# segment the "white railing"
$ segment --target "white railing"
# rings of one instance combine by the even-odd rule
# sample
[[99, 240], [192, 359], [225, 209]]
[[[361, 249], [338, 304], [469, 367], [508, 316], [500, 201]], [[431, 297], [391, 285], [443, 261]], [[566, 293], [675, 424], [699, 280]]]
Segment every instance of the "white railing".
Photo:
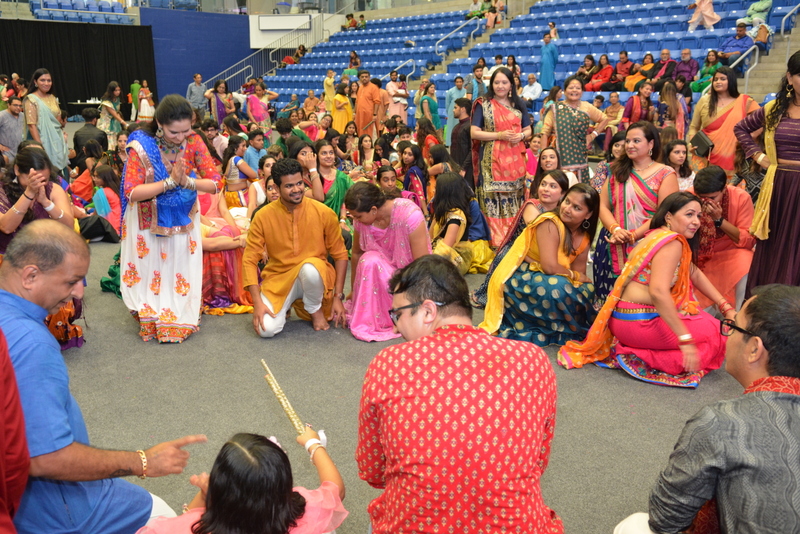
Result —
[[755, 54], [755, 58], [747, 69], [744, 76], [745, 84], [743, 93], [748, 95], [750, 72], [759, 64], [760, 51], [758, 45], [754, 45], [750, 48], [735, 61], [729, 67], [733, 68], [739, 64], [744, 62], [747, 56], [754, 52]]
[[245, 82], [246, 78], [242, 79], [243, 73], [248, 66], [252, 69], [250, 75], [260, 78], [273, 71], [279, 66], [283, 56], [276, 59], [275, 54], [280, 52], [292, 54], [301, 43], [310, 48], [322, 40], [322, 30], [324, 26], [321, 20], [315, 22], [312, 17], [308, 22], [304, 23], [297, 28], [277, 39], [265, 47], [253, 53], [221, 72], [205, 79], [204, 85], [207, 87], [219, 79], [226, 80], [229, 89], [243, 85], [237, 81]]
[[[407, 76], [409, 78], [415, 73], [416, 69], [416, 60], [412, 59], [408, 59], [391, 70], [397, 71], [401, 68], [410, 63], [414, 66], [411, 71]], [[391, 73], [391, 71], [378, 79], [383, 80], [388, 77]]]
[[475, 34], [480, 28], [482, 24], [486, 22], [479, 18], [475, 18], [466, 21], [436, 42], [434, 49], [435, 54], [440, 55], [444, 61], [446, 54], [446, 49], [441, 52], [439, 50], [439, 45], [444, 41], [454, 34], [470, 24], [477, 23], [475, 29], [470, 33], [469, 40], [473, 39]]
[[799, 4], [788, 12], [786, 16], [782, 19], [781, 26], [781, 36], [785, 39], [787, 47], [786, 50], [786, 58], [787, 65], [789, 59], [791, 47], [790, 42], [791, 36], [791, 32], [787, 35], [785, 32], [785, 26], [788, 19], [793, 16], [797, 17], [796, 16], [798, 9], [800, 9], [800, 4]]

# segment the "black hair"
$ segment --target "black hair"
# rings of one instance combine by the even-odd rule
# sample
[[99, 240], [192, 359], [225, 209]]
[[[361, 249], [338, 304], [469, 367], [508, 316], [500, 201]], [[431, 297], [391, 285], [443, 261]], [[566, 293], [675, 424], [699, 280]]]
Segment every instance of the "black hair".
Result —
[[370, 75], [369, 71], [363, 69], [359, 71], [358, 70], [357, 77], [359, 78], [364, 74]]
[[86, 107], [81, 111], [81, 115], [86, 123], [88, 123], [99, 118], [99, 113], [97, 109], [93, 107]]
[[[778, 124], [783, 117], [787, 115], [789, 107], [795, 97], [796, 91], [800, 91], [800, 87], [794, 87], [790, 93], [789, 89], [790, 85], [785, 74], [783, 74], [776, 95], [774, 107], [766, 117], [765, 123], [766, 129], [776, 129]], [[787, 73], [793, 76], [800, 74], [800, 51], [796, 51], [790, 58], [787, 64]]]
[[382, 136], [377, 139], [375, 143], [374, 148], [376, 149], [380, 148], [381, 152], [381, 159], [389, 159], [389, 157], [392, 153], [396, 153], [396, 151], [389, 140]]
[[102, 157], [103, 153], [102, 147], [97, 140], [91, 139], [83, 146], [83, 150], [87, 157], [91, 157], [97, 160]]
[[464, 78], [461, 76], [459, 75], [454, 78], [454, 82], [458, 81], [460, 78], [463, 82]]
[[[677, 191], [666, 197], [661, 203], [657, 209], [650, 223], [650, 229], [656, 229], [666, 225], [666, 216], [668, 213], [673, 215], [679, 211], [685, 206], [691, 202], [696, 202], [702, 206], [702, 202], [700, 198], [693, 194], [687, 191]], [[692, 261], [696, 262], [699, 239], [699, 232], [696, 233], [688, 242], [692, 251]]]
[[283, 158], [275, 163], [272, 168], [271, 176], [276, 186], [281, 187], [281, 182], [283, 177], [295, 174], [302, 174], [302, 168], [300, 164], [296, 159], [288, 158]]
[[435, 191], [433, 202], [434, 206], [432, 217], [442, 226], [446, 225], [448, 213], [453, 210], [457, 209], [462, 211], [466, 218], [466, 224], [467, 230], [472, 223], [470, 211], [470, 202], [473, 196], [473, 192], [465, 180], [457, 172], [446, 172], [437, 176]]
[[206, 118], [202, 123], [201, 127], [203, 130], [207, 130], [211, 128], [217, 129], [218, 131], [219, 127], [219, 124], [212, 118]]
[[305, 148], [310, 148], [316, 156], [316, 152], [313, 145], [299, 138], [298, 141], [291, 143], [288, 147], [288, 158], [296, 160], [299, 152]]
[[[395, 294], [404, 294], [410, 303], [421, 303], [427, 300], [442, 304], [439, 308], [439, 312], [442, 317], [447, 317], [457, 315], [472, 318], [472, 309], [469, 299], [469, 290], [466, 281], [457, 268], [450, 260], [435, 254], [431, 254], [420, 257], [408, 265], [396, 271], [389, 281], [390, 293]], [[411, 313], [416, 313], [416, 308], [412, 308]]]
[[[14, 161], [10, 162], [4, 173], [0, 173], [0, 183], [5, 191], [10, 206], [14, 206], [17, 202], [24, 194], [25, 188], [20, 184], [14, 171], [15, 165], [19, 170], [20, 174], [29, 174], [31, 170], [40, 171], [47, 169], [52, 175], [53, 171], [52, 164], [45, 150], [39, 146], [24, 146], [18, 152]], [[34, 203], [30, 203], [29, 209], [24, 213], [21, 225], [33, 221], [35, 217], [32, 207]]]
[[246, 133], [242, 128], [241, 125], [236, 117], [232, 115], [224, 117], [223, 121], [222, 121], [225, 126], [235, 134]]
[[297, 520], [304, 515], [306, 503], [305, 498], [293, 490], [293, 479], [289, 459], [281, 448], [263, 436], [245, 433], [238, 433], [225, 443], [216, 458], [210, 474], [206, 502], [206, 509], [201, 517], [192, 527], [192, 534], [242, 534], [285, 533], [297, 526]]
[[279, 118], [274, 125], [274, 129], [280, 134], [286, 134], [290, 133], [293, 129], [291, 122], [288, 118]]
[[410, 127], [406, 126], [402, 126], [398, 128], [398, 137], [405, 135], [412, 135], [412, 131]]
[[708, 108], [709, 117], [713, 117], [716, 113], [719, 96], [713, 86], [713, 81], [717, 75], [721, 74], [726, 76], [728, 82], [728, 86], [727, 90], [730, 97], [736, 99], [739, 95], [737, 77], [736, 72], [731, 68], [727, 66], [722, 66], [717, 69], [712, 78]]
[[569, 184], [569, 178], [563, 170], [557, 169], [544, 172], [542, 177], [540, 177], [537, 183], [537, 189], [529, 191], [531, 198], [538, 198], [538, 188], [541, 184], [544, 178], [548, 177], [554, 180], [558, 184], [561, 189], [561, 199], [565, 196], [570, 187]]
[[[47, 69], [41, 68], [35, 71], [31, 76], [30, 80], [27, 85], [28, 91], [32, 92], [38, 89], [36, 83], [39, 78], [44, 75], [52, 75]], [[24, 80], [20, 78], [16, 81], [18, 85], [23, 85]], [[53, 85], [47, 94], [53, 94]]]
[[[531, 198], [537, 198], [538, 190], [540, 184], [545, 175], [552, 171], [545, 171], [540, 162], [538, 163], [536, 173], [535, 173], [531, 183], [530, 194]], [[556, 155], [557, 161], [557, 165], [556, 169], [561, 169], [560, 155], [555, 147], [549, 146], [540, 151], [539, 156], [539, 162], [543, 153], [548, 150], [554, 152]]]
[[450, 168], [450, 172], [458, 173], [462, 170], [460, 166], [452, 157], [449, 150], [443, 145], [438, 144], [431, 147], [430, 152], [431, 160], [433, 165], [441, 163], [446, 163]]
[[543, 103], [545, 103], [549, 101], [556, 102], [558, 93], [562, 90], [562, 86], [554, 85], [550, 90], [547, 96], [544, 98]]
[[727, 176], [725, 170], [716, 165], [710, 165], [698, 171], [694, 179], [693, 186], [694, 191], [696, 195], [716, 193], [724, 190], [727, 184]]
[[10, 105], [16, 100], [22, 103], [22, 99], [19, 97], [15, 95], [8, 97], [7, 104]]
[[344, 83], [338, 83], [335, 89], [335, 93], [339, 95], [346, 96], [346, 95], [345, 91], [348, 86], [348, 84]]
[[258, 170], [263, 170], [263, 168], [265, 164], [268, 159], [271, 159], [275, 160], [275, 158], [268, 154], [263, 156], [259, 159], [258, 166]]
[[676, 146], [682, 146], [687, 149], [687, 156], [680, 168], [676, 169], [676, 172], [680, 178], [688, 178], [693, 173], [689, 160], [688, 146], [685, 140], [676, 139], [668, 143], [664, 149], [663, 158], [663, 163], [668, 166], [672, 167], [669, 157]]
[[472, 71], [473, 73], [480, 68], [481, 69], [485, 68], [484, 67], [484, 66], [477, 63], [474, 65], [473, 66]]
[[166, 126], [178, 121], [192, 119], [192, 109], [190, 104], [183, 96], [176, 94], [172, 94], [164, 97], [156, 108], [153, 120], [143, 125], [140, 129], [150, 136], [154, 136], [159, 124]]
[[412, 166], [416, 166], [422, 171], [425, 176], [427, 176], [427, 166], [425, 161], [422, 155], [419, 145], [408, 142], [407, 141], [408, 145], [404, 146], [400, 150], [400, 145], [398, 145], [399, 152], [401, 159], [401, 166], [405, 171], [405, 165], [402, 161], [402, 155], [406, 148], [410, 149], [413, 156], [415, 160], [412, 164]]
[[[383, 190], [384, 194], [387, 199], [393, 199], [400, 198], [402, 195], [396, 184], [397, 178], [397, 174], [395, 169], [390, 165], [382, 165], [377, 169], [376, 176], [376, 184]], [[393, 189], [388, 191], [383, 189], [380, 185], [380, 181], [381, 177], [385, 173], [389, 173], [393, 176], [395, 181], [395, 185]]]
[[[357, 147], [356, 149], [358, 153], [359, 157], [359, 162], [363, 167], [365, 164], [366, 158], [364, 150], [362, 145], [364, 138], [369, 138], [371, 142], [373, 150], [374, 152], [375, 144], [373, 141], [371, 134], [364, 134], [358, 137]], [[374, 160], [374, 153], [373, 151], [373, 162]]]
[[431, 120], [425, 117], [423, 117], [417, 120], [417, 142], [423, 144], [428, 135], [432, 136], [436, 139], [438, 144], [442, 144], [442, 140], [440, 137]]
[[248, 134], [248, 139], [249, 141], [253, 141], [256, 137], [260, 136], [264, 136], [264, 132], [263, 131], [259, 129], [254, 129], [256, 130], [251, 130]]
[[382, 81], [378, 78], [372, 78], [370, 79], [370, 83], [371, 83], [379, 88], [379, 89], [382, 88]]
[[120, 178], [111, 166], [107, 165], [97, 165], [92, 171], [94, 175], [101, 179], [104, 183], [104, 187], [112, 190], [118, 197], [120, 194]]
[[349, 188], [345, 196], [344, 203], [346, 208], [351, 212], [355, 211], [363, 213], [368, 212], [374, 207], [381, 208], [388, 199], [382, 189], [377, 185], [370, 182], [358, 182]]
[[472, 102], [469, 98], [463, 97], [455, 100], [455, 105], [465, 109], [467, 112], [467, 116], [471, 115]]
[[[580, 229], [592, 240], [596, 233], [599, 218], [600, 204], [600, 197], [598, 192], [591, 186], [585, 183], [578, 183], [569, 188], [564, 195], [559, 203], [559, 207], [570, 193], [578, 193], [582, 195], [582, 199], [587, 208], [592, 214], [588, 220], [590, 226], [586, 228], [581, 224]], [[569, 232], [565, 232], [565, 238], [563, 246], [564, 251], [568, 256], [574, 253], [573, 244]]]
[[776, 284], [770, 284], [753, 289], [753, 297], [742, 312], [747, 321], [746, 329], [758, 335], [768, 353], [767, 371], [770, 376], [783, 376], [800, 378], [800, 360], [797, 353], [797, 348], [800, 344], [800, 287]]
[[613, 154], [613, 146], [617, 143], [625, 140], [626, 135], [624, 129], [614, 134], [609, 143], [609, 147], [605, 155], [605, 161], [609, 163], [614, 162], [615, 158]]
[[222, 170], [223, 174], [227, 176], [228, 168], [228, 163], [234, 158], [235, 154], [238, 149], [245, 141], [243, 138], [237, 135], [234, 135], [229, 138], [227, 147], [224, 151], [222, 161]]
[[217, 79], [219, 80], [216, 80], [213, 87], [213, 91], [214, 93], [218, 92], [218, 87], [223, 84], [225, 84], [226, 93], [227, 91], [228, 93], [228, 88], [226, 80], [222, 79]]
[[114, 102], [115, 98], [121, 100], [121, 94], [119, 97], [115, 97], [114, 94], [115, 90], [120, 87], [119, 83], [115, 81], [111, 81], [108, 85], [106, 90], [100, 100]]
[[527, 106], [520, 96], [517, 93], [517, 87], [513, 75], [509, 69], [505, 67], [498, 67], [492, 75], [484, 97], [483, 98], [488, 101], [495, 98], [493, 87], [493, 83], [498, 74], [503, 74], [509, 81], [511, 86], [508, 98], [513, 107], [522, 112], [527, 114]]
[[[593, 55], [591, 54], [587, 54], [584, 58], [584, 62], [587, 58], [588, 59], [590, 60], [592, 64], [590, 68], [594, 68], [597, 64], [597, 63]], [[568, 84], [565, 84], [565, 88], [566, 86]]]
[[[210, 141], [205, 133], [202, 129], [196, 127], [192, 129], [201, 139], [203, 143], [208, 151], [211, 158], [217, 163], [221, 164], [221, 160], [218, 153], [216, 149]], [[117, 135], [128, 134], [124, 131]], [[119, 149], [119, 142], [118, 147]]]
[[[660, 136], [658, 131], [651, 121], [640, 121], [630, 125], [626, 130], [626, 139], [628, 133], [635, 129], [643, 130], [645, 138], [648, 142], [653, 141], [653, 146], [651, 156], [654, 162], [659, 160], [661, 152]], [[615, 160], [611, 166], [611, 170], [614, 177], [619, 183], [625, 183], [629, 177], [634, 165], [633, 161], [625, 153], [620, 158]]]

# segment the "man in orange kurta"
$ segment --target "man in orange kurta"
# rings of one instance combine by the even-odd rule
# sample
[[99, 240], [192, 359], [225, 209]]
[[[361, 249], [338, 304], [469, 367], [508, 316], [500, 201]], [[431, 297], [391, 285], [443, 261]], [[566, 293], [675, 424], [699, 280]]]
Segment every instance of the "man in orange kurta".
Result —
[[[271, 176], [279, 188], [280, 199], [269, 204], [257, 212], [251, 224], [243, 257], [243, 274], [244, 286], [251, 294], [254, 306], [253, 319], [254, 328], [261, 337], [272, 337], [284, 329], [288, 308], [298, 299], [302, 299], [302, 309], [310, 315], [315, 330], [325, 330], [329, 328], [328, 320], [344, 325], [343, 291], [348, 261], [348, 253], [343, 241], [337, 214], [323, 204], [305, 196], [300, 164], [296, 160], [284, 159], [274, 165]], [[258, 263], [265, 253], [269, 260], [261, 273], [262, 283], [258, 284]], [[330, 255], [335, 261], [335, 269], [326, 259]]]
[[379, 121], [378, 116], [379, 107], [381, 102], [380, 93], [380, 89], [375, 85], [370, 82], [370, 72], [363, 70], [358, 74], [360, 86], [357, 95], [355, 109], [355, 120], [357, 127], [359, 136], [366, 134], [372, 135], [374, 139], [375, 127]]

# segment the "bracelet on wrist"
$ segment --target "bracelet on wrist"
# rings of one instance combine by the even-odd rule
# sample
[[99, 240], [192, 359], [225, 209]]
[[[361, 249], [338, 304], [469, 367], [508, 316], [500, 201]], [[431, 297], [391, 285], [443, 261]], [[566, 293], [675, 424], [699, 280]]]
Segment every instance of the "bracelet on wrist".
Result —
[[310, 463], [314, 464], [314, 457], [316, 453], [320, 448], [324, 449], [325, 447], [320, 444], [318, 444], [311, 452], [310, 450], [310, 455], [309, 457]]
[[316, 168], [311, 168], [313, 169], [309, 169], [309, 174], [313, 173], [317, 173], [318, 171], [318, 169]]
[[55, 203], [51, 201], [51, 204], [48, 206], [44, 206], [44, 210], [47, 212], [51, 212], [55, 207]]
[[23, 196], [27, 199], [33, 202], [35, 197], [29, 197], [23, 190]]
[[147, 477], [147, 464], [148, 464], [146, 455], [144, 451], [142, 450], [139, 450], [135, 451], [139, 454], [142, 464], [142, 474], [137, 477], [141, 479], [146, 479]]

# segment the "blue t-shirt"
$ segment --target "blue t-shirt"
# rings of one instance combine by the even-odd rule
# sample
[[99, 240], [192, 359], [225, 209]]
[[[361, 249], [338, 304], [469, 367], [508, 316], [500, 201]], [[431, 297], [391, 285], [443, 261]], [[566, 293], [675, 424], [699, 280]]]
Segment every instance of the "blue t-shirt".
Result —
[[[16, 375], [25, 421], [28, 444], [31, 458], [60, 450], [74, 442], [89, 445], [88, 433], [79, 407], [69, 390], [69, 376], [58, 343], [44, 324], [48, 312], [40, 306], [0, 289], [0, 327], [6, 334], [10, 356]], [[88, 534], [92, 533], [121, 534], [134, 532], [146, 524], [152, 509], [152, 498], [146, 490], [121, 479], [108, 479], [86, 482], [68, 482], [34, 477], [30, 477], [18, 511], [13, 519], [19, 534]]]
[[253, 170], [257, 172], [259, 168], [258, 165], [260, 158], [267, 155], [267, 151], [264, 149], [257, 151], [254, 147], [250, 146], [246, 150], [244, 156], [244, 160]]

